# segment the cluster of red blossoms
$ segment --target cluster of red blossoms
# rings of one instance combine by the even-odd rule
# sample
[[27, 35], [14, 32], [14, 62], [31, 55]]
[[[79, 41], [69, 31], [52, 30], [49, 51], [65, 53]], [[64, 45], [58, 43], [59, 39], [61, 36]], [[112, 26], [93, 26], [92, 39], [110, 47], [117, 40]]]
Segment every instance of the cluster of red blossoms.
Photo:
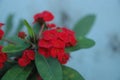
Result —
[[[3, 52], [2, 51], [2, 46], [0, 46], [0, 69], [3, 68], [4, 64], [7, 60], [7, 54]], [[4, 24], [2, 23], [0, 23], [0, 40], [3, 38], [4, 34], [4, 32], [1, 28]]]
[[0, 69], [2, 69], [4, 65], [4, 64], [7, 60], [7, 54], [3, 52], [2, 51], [2, 46], [0, 46]]
[[[69, 59], [69, 54], [65, 52], [65, 48], [68, 47], [77, 45], [76, 44], [76, 39], [73, 31], [70, 30], [66, 28], [55, 27], [57, 26], [54, 24], [47, 23], [46, 22], [47, 26], [48, 29], [42, 32], [42, 37], [39, 39], [38, 46], [39, 47], [38, 52], [44, 56], [48, 58], [49, 57], [57, 58], [58, 60], [61, 64], [65, 64]], [[36, 14], [34, 17], [34, 22], [42, 23], [41, 21], [45, 22], [52, 21], [54, 19], [53, 15], [49, 12], [48, 11], [44, 11], [44, 12]]]
[[1, 40], [4, 34], [4, 32], [1, 28], [4, 24], [2, 23], [0, 23], [0, 41]]
[[74, 34], [74, 32], [66, 28], [56, 28], [54, 29], [46, 30], [42, 33], [42, 37], [39, 41], [38, 43], [39, 49], [38, 48], [39, 53], [45, 56], [46, 57], [50, 57], [57, 58], [58, 60], [61, 64], [65, 64], [68, 60], [69, 58], [69, 54], [65, 52], [65, 48], [68, 47], [77, 45], [76, 44], [76, 40]]
[[35, 54], [33, 50], [25, 50], [23, 53], [22, 57], [20, 59], [19, 57], [18, 64], [22, 67], [24, 67], [31, 63], [31, 61], [33, 61], [35, 57]]

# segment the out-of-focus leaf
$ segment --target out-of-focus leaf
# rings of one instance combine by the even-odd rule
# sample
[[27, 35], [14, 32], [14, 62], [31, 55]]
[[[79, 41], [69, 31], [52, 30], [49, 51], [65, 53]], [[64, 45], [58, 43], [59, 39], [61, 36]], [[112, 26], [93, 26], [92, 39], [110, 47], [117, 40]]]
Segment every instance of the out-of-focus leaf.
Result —
[[6, 21], [5, 26], [5, 37], [9, 35], [10, 33], [11, 31], [12, 33], [13, 25], [13, 15], [9, 15]]
[[35, 63], [38, 71], [41, 76], [43, 79], [44, 80], [62, 80], [62, 75], [63, 77], [62, 73], [62, 69], [60, 63], [55, 59], [51, 58], [47, 60], [46, 58], [41, 55], [37, 53], [36, 54]]
[[15, 33], [16, 34], [18, 34], [19, 30], [20, 32], [23, 27], [24, 27], [24, 23], [23, 20], [20, 20], [16, 30]]
[[23, 68], [19, 66], [15, 66], [13, 67], [5, 73], [5, 74], [2, 78], [1, 80], [11, 80], [9, 79], [14, 80], [26, 80], [32, 70], [32, 68], [34, 67], [30, 66]]
[[92, 40], [84, 37], [80, 37], [77, 39], [77, 43], [76, 46], [66, 48], [65, 51], [69, 53], [70, 52], [75, 51], [80, 49], [89, 48], [95, 45], [95, 42]]
[[7, 38], [16, 44], [8, 44], [8, 45], [3, 47], [2, 51], [8, 53], [14, 53], [19, 52], [24, 50], [30, 46], [30, 44], [26, 43], [21, 39], [16, 36], [9, 38]]
[[85, 80], [80, 73], [79, 73], [75, 70], [71, 68], [66, 66], [62, 66], [63, 72], [63, 80]]
[[37, 23], [33, 25], [33, 29], [35, 33], [35, 34], [39, 34], [41, 27], [38, 23]]
[[[4, 75], [5, 72], [13, 66], [15, 65], [15, 63], [11, 63], [7, 62], [3, 65], [5, 66], [1, 69], [0, 70], [0, 78]], [[0, 80], [1, 80], [2, 79], [0, 79]]]
[[19, 52], [24, 50], [29, 46], [21, 45], [16, 45], [10, 44], [8, 45], [3, 47], [2, 52], [9, 53], [14, 53]]
[[31, 37], [35, 37], [35, 34], [32, 28], [26, 20], [24, 20], [24, 23], [27, 28], [28, 32], [30, 36]]
[[73, 29], [76, 33], [76, 37], [83, 36], [84, 36], [89, 32], [93, 25], [93, 24], [95, 21], [96, 16], [94, 15], [88, 15], [78, 21], [75, 25]]

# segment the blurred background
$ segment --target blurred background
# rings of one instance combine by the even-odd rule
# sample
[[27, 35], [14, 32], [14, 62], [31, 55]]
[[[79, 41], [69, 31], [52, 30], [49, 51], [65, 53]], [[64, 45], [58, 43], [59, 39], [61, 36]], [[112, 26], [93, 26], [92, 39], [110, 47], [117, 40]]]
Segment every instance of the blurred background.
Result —
[[8, 16], [8, 15], [13, 14], [14, 16], [14, 21], [13, 19], [14, 25], [14, 30], [21, 18], [22, 19], [27, 19], [29, 23], [31, 23], [32, 25], [33, 19], [33, 15], [44, 10], [48, 10], [52, 12], [55, 16], [55, 18], [53, 22], [59, 25], [60, 26], [66, 26], [70, 28], [72, 28], [78, 20], [87, 15], [92, 14], [96, 15], [96, 19], [93, 26], [91, 30], [87, 36], [88, 37], [94, 40], [95, 40], [96, 44], [93, 48], [88, 49], [84, 49], [74, 52], [71, 54], [71, 58], [67, 65], [75, 69], [81, 73], [86, 80], [120, 80], [120, 33], [120, 0], [0, 0], [0, 22], [5, 22]]

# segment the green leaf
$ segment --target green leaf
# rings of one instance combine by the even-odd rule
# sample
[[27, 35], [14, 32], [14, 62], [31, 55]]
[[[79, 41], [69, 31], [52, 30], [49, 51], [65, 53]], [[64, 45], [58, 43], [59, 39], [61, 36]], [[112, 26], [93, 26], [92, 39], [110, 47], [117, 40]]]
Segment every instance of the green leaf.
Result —
[[27, 48], [29, 47], [26, 45], [16, 45], [10, 44], [8, 45], [3, 47], [2, 51], [6, 53], [14, 53], [22, 51], [26, 49]]
[[62, 71], [60, 63], [55, 59], [51, 58], [48, 59], [48, 60], [44, 57], [41, 55], [37, 53], [36, 55], [35, 62], [37, 69], [39, 73], [43, 79], [44, 80], [62, 80]]
[[15, 43], [16, 44], [8, 44], [8, 45], [3, 47], [2, 51], [8, 53], [14, 53], [22, 51], [30, 46], [30, 44], [23, 42], [25, 41], [21, 39], [16, 36], [8, 38], [9, 40]]
[[[0, 78], [5, 74], [3, 73], [6, 73], [9, 69], [15, 65], [15, 63], [6, 62], [4, 65], [5, 66], [1, 69], [0, 70]], [[0, 80], [1, 80], [2, 79], [0, 79]]]
[[20, 20], [16, 30], [15, 33], [15, 34], [19, 34], [18, 33], [24, 26], [23, 20]]
[[80, 20], [76, 23], [73, 29], [76, 33], [76, 37], [83, 36], [84, 36], [89, 32], [92, 27], [96, 17], [95, 15], [88, 15], [86, 16]]
[[37, 23], [33, 25], [33, 29], [35, 33], [35, 34], [39, 34], [41, 28], [40, 24]]
[[80, 73], [79, 73], [75, 70], [71, 68], [66, 66], [62, 66], [63, 72], [63, 80], [85, 80]]
[[9, 15], [6, 21], [5, 26], [5, 37], [9, 35], [12, 30], [13, 26], [13, 15]]
[[69, 53], [69, 52], [79, 50], [80, 49], [89, 48], [95, 45], [95, 42], [93, 40], [83, 37], [81, 37], [77, 39], [77, 43], [76, 46], [66, 48], [65, 51]]
[[4, 76], [3, 76], [1, 80], [26, 80], [32, 70], [32, 67], [31, 66], [23, 68], [18, 66], [15, 66], [13, 67], [6, 72]]
[[35, 37], [35, 36], [34, 32], [32, 28], [26, 20], [24, 20], [24, 23], [27, 28], [28, 32], [30, 36], [31, 37]]

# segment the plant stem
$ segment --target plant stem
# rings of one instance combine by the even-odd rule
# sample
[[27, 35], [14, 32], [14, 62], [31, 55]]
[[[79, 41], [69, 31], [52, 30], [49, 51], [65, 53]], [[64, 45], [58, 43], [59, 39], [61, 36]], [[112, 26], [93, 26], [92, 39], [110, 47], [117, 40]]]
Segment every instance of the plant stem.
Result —
[[17, 45], [16, 44], [16, 43], [11, 41], [4, 38], [2, 38], [2, 40], [11, 44]]
[[44, 29], [44, 24], [43, 24], [39, 33], [39, 38], [41, 38], [41, 35]]
[[35, 45], [33, 43], [26, 39], [24, 39], [26, 42], [31, 44], [34, 49], [35, 47]]

